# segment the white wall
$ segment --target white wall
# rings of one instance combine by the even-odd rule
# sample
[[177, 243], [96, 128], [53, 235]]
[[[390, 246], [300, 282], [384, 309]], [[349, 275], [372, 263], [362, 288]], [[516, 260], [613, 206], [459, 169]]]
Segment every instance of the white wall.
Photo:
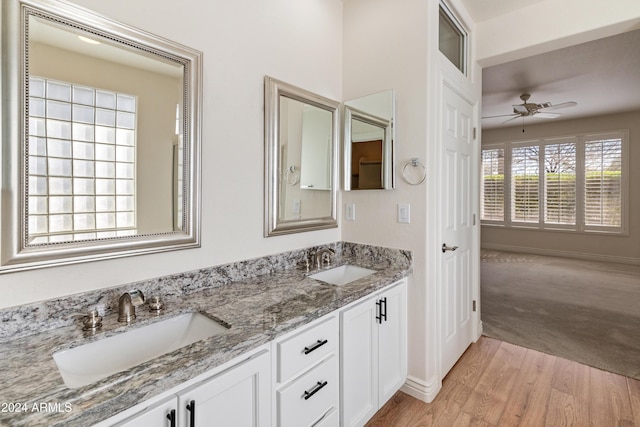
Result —
[[[427, 316], [425, 308], [427, 289], [425, 242], [426, 238], [426, 185], [412, 186], [402, 181], [400, 171], [404, 162], [413, 156], [425, 161], [427, 132], [425, 117], [427, 113], [427, 6], [424, 1], [360, 0], [344, 0], [344, 49], [343, 98], [347, 100], [394, 88], [396, 99], [395, 145], [397, 176], [396, 190], [366, 190], [343, 192], [343, 203], [355, 203], [356, 220], [342, 222], [343, 240], [412, 250], [414, 254], [414, 273], [409, 280], [409, 375], [424, 380], [431, 374], [425, 361], [427, 352]], [[397, 219], [397, 203], [411, 203], [411, 224], [398, 224]]]
[[263, 78], [265, 74], [336, 100], [342, 100], [342, 0], [262, 0], [228, 1], [187, 0], [178, 2], [111, 0], [77, 0], [78, 4], [114, 19], [200, 50], [204, 53], [204, 108], [202, 133], [202, 248], [35, 270], [0, 275], [0, 308], [53, 298], [159, 276], [341, 240], [340, 228], [269, 238], [263, 238]]
[[611, 131], [625, 129], [629, 129], [629, 211], [629, 236], [620, 236], [550, 231], [507, 229], [488, 226], [482, 226], [482, 246], [487, 247], [517, 250], [526, 250], [544, 253], [574, 256], [590, 257], [615, 261], [640, 263], [640, 193], [636, 190], [640, 182], [640, 111], [582, 119], [559, 121], [550, 121], [535, 125], [527, 125], [524, 134], [519, 126], [487, 130], [482, 132], [482, 144], [488, 144], [560, 136]]

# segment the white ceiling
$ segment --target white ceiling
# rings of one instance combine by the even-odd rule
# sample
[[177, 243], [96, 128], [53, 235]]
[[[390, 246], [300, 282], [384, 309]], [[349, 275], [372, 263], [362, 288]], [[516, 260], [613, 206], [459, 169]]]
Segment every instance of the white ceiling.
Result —
[[520, 9], [545, 0], [473, 0], [462, 0], [462, 2], [469, 13], [475, 22], [480, 22], [491, 18], [509, 13], [515, 10]]
[[[540, 123], [544, 120], [562, 120], [628, 111], [640, 110], [640, 29], [610, 37], [483, 69], [482, 117], [512, 113], [512, 104], [521, 104], [520, 93], [527, 92], [531, 94], [529, 102], [536, 103], [550, 102], [555, 105], [573, 100], [578, 103], [577, 107], [555, 110], [563, 115], [558, 118], [548, 119], [533, 117], [525, 118], [525, 123]], [[482, 120], [482, 128], [500, 127], [510, 117]], [[516, 119], [505, 125], [522, 126], [522, 119]]]
[[[545, 119], [534, 116], [524, 119], [526, 123], [541, 123], [545, 120], [561, 120], [629, 111], [640, 110], [640, 29], [607, 38], [586, 43], [483, 69], [482, 117], [513, 113], [513, 104], [521, 104], [520, 95], [525, 92], [532, 94], [529, 102], [558, 104], [571, 101], [579, 103], [576, 107], [556, 110], [561, 116], [554, 119]], [[461, 0], [475, 22], [480, 22], [547, 0]], [[522, 119], [516, 119], [502, 126], [509, 117], [482, 120], [482, 127], [486, 129], [504, 126], [522, 126]]]

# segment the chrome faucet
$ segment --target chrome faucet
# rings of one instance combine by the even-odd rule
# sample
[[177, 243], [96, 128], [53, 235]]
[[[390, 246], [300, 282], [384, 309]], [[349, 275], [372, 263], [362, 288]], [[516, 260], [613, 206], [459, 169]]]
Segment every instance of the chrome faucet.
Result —
[[135, 307], [143, 304], [145, 300], [142, 292], [137, 290], [131, 290], [133, 291], [125, 292], [119, 299], [119, 307], [118, 322], [126, 322], [128, 323], [136, 318]]
[[316, 252], [315, 257], [316, 265], [317, 269], [320, 269], [324, 263], [325, 254], [328, 258], [327, 266], [331, 264], [331, 256], [335, 256], [335, 251], [329, 248], [322, 248], [324, 249], [320, 249]]

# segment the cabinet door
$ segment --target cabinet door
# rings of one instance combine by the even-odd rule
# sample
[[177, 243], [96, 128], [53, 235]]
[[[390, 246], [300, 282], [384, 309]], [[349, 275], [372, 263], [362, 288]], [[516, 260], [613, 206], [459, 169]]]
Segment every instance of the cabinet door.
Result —
[[378, 324], [378, 331], [379, 335], [378, 346], [379, 362], [378, 373], [379, 393], [378, 406], [383, 406], [405, 382], [407, 373], [407, 340], [406, 335], [407, 325], [406, 302], [406, 283], [403, 283], [388, 290], [376, 297], [376, 301], [382, 301], [381, 307], [384, 314], [382, 322]]
[[[157, 404], [144, 409], [139, 413], [132, 416], [118, 423], [113, 425], [113, 427], [160, 427], [158, 426], [175, 427], [178, 425], [177, 413], [177, 398], [174, 396]], [[167, 415], [175, 417], [175, 421], [172, 425]]]
[[378, 359], [377, 354], [378, 342], [377, 325], [375, 321], [376, 313], [376, 307], [374, 299], [367, 299], [362, 303], [346, 310], [341, 313], [341, 386], [342, 401], [341, 410], [343, 427], [362, 426], [375, 414], [378, 408], [378, 388], [377, 379]]
[[270, 359], [268, 350], [264, 350], [251, 358], [190, 389], [179, 394], [178, 398], [180, 411], [183, 425], [189, 427], [211, 427], [220, 426], [247, 427], [268, 426], [270, 422]]

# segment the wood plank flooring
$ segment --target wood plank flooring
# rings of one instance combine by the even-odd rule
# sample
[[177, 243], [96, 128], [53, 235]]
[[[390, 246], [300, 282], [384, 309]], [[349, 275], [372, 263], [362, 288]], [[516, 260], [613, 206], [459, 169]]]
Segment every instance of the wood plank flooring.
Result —
[[615, 426], [640, 427], [640, 381], [604, 371], [574, 362], [483, 336], [477, 343], [471, 345], [444, 380], [441, 391], [432, 403], [427, 404], [399, 391], [368, 423], [366, 427], [388, 427], [395, 426], [418, 427], [436, 426], [440, 427], [469, 426], [487, 427], [496, 426], [540, 426], [611, 427]]

